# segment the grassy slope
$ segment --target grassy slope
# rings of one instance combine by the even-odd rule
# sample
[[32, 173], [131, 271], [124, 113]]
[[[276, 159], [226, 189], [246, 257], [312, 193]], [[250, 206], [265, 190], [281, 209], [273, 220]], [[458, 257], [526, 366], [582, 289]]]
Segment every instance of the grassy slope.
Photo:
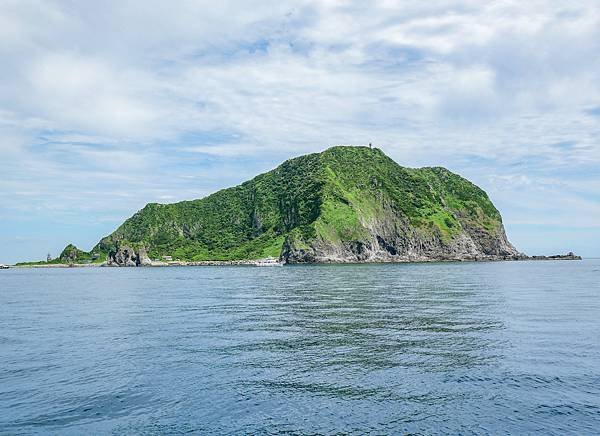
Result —
[[111, 235], [101, 240], [96, 249], [103, 252], [115, 249], [118, 244], [129, 244], [134, 247], [144, 245], [152, 259], [167, 254], [179, 259], [192, 260], [225, 260], [273, 256], [278, 258], [286, 234], [293, 229], [302, 232], [310, 231], [309, 224], [315, 220], [319, 212], [322, 181], [318, 155], [310, 155], [288, 161], [272, 171], [258, 176], [242, 185], [220, 191], [203, 199], [166, 205], [150, 204], [130, 218]]
[[[228, 260], [271, 256], [278, 257], [286, 236], [297, 246], [308, 244], [316, 237], [333, 242], [359, 240], [367, 234], [365, 224], [383, 212], [384, 203], [424, 232], [437, 232], [447, 241], [460, 232], [461, 222], [480, 227], [492, 233], [498, 230], [501, 222], [500, 215], [483, 191], [463, 178], [442, 168], [409, 169], [401, 167], [377, 149], [371, 150], [365, 147], [333, 147], [324, 152], [299, 157], [285, 162], [277, 168], [235, 187], [222, 190], [202, 199], [166, 205], [151, 203], [126, 221], [112, 234], [102, 239], [93, 250], [104, 258], [108, 252], [120, 246], [145, 247], [152, 259], [166, 254], [184, 260]], [[87, 259], [89, 253], [77, 251], [77, 259]]]

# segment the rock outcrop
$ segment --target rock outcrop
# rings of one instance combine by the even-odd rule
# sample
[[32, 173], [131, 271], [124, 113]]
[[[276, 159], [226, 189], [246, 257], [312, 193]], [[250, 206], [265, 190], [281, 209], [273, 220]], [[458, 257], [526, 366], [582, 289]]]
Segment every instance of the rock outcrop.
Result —
[[516, 250], [508, 240], [502, 226], [494, 236], [464, 223], [461, 232], [448, 239], [442, 238], [439, 234], [426, 232], [414, 228], [402, 217], [389, 210], [373, 217], [371, 221], [363, 223], [366, 232], [360, 240], [345, 241], [341, 240], [335, 241], [317, 238], [309, 244], [287, 240], [284, 245], [281, 257], [286, 263], [309, 263], [316, 262], [331, 263], [374, 262], [402, 262], [488, 260], [518, 260], [527, 257]]
[[66, 264], [85, 263], [90, 263], [94, 261], [98, 257], [96, 253], [89, 253], [81, 250], [72, 244], [68, 244], [63, 250], [57, 259], [61, 262]]
[[141, 247], [137, 251], [128, 245], [122, 245], [115, 251], [109, 252], [107, 261], [106, 262], [106, 266], [122, 266], [126, 267], [147, 266], [151, 266], [152, 262], [148, 256], [145, 248]]
[[546, 256], [540, 255], [536, 255], [529, 257], [528, 258], [528, 259], [535, 260], [582, 260], [582, 257], [574, 254], [573, 252], [569, 252], [566, 254], [561, 255], [561, 254]]

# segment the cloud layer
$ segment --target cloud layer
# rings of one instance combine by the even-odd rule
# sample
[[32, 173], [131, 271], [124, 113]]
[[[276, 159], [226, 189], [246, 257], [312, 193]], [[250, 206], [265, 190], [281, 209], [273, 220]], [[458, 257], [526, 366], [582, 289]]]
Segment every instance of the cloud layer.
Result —
[[[541, 252], [559, 247], [600, 255], [600, 11], [593, 0], [560, 4], [548, 1], [515, 2], [443, 1], [359, 1], [229, 2], [181, 1], [175, 6], [162, 2], [34, 2], [9, 0], [0, 3], [0, 187], [0, 262], [42, 256], [46, 250], [58, 251], [69, 235], [86, 248], [149, 200], [166, 202], [199, 197], [275, 166], [282, 159], [334, 145], [375, 143], [402, 165], [443, 165], [466, 176], [487, 190], [501, 211], [515, 244], [527, 252]], [[554, 245], [548, 245], [548, 234], [558, 235]]]

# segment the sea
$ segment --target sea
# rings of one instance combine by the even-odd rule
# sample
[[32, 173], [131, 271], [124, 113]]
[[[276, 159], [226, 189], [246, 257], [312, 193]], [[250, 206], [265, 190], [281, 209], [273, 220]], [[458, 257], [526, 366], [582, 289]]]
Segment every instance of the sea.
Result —
[[0, 270], [0, 434], [110, 435], [135, 434], [252, 434], [327, 434], [499, 434], [588, 435], [600, 433], [600, 260], [577, 261], [538, 261], [455, 263], [315, 265], [274, 267], [229, 266], [215, 267], [14, 269]]

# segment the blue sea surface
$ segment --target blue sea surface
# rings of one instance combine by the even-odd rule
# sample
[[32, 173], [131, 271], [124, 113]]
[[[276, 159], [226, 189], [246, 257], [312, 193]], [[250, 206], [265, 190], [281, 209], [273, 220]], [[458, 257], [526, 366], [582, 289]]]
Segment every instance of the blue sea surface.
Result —
[[600, 430], [600, 260], [573, 261], [289, 266], [278, 268], [234, 267], [19, 269], [0, 270], [0, 433], [5, 434], [335, 434], [405, 434], [597, 434]]

